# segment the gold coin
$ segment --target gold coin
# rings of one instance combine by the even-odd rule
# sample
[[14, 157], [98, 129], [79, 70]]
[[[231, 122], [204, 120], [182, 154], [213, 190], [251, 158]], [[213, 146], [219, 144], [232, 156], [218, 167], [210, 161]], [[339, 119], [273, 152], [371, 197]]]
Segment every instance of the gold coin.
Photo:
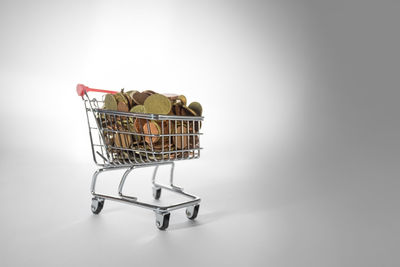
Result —
[[131, 117], [129, 117], [128, 120], [127, 127], [130, 132], [135, 132], [134, 124], [135, 118]]
[[128, 94], [133, 100], [133, 95], [139, 91], [136, 90], [129, 90], [131, 91], [127, 91], [126, 94]]
[[145, 113], [145, 107], [142, 105], [137, 105], [135, 106], [130, 109], [130, 112], [135, 113]]
[[196, 112], [190, 108], [185, 106], [182, 106], [182, 110], [183, 108], [185, 112], [185, 116], [196, 116]]
[[128, 95], [130, 94], [124, 93], [123, 94], [128, 101], [128, 103], [129, 109], [133, 107], [134, 105], [133, 99]]
[[202, 110], [203, 112], [201, 104], [198, 102], [192, 102], [188, 107], [193, 110], [196, 114], [198, 116], [202, 116]]
[[153, 94], [146, 99], [144, 103], [145, 109], [147, 113], [156, 114], [163, 114], [165, 115], [169, 113], [171, 109], [171, 102], [168, 98], [163, 95], [159, 94]]
[[[128, 118], [127, 127], [129, 132], [133, 133], [133, 138], [136, 143], [141, 141], [141, 136], [136, 133], [140, 133], [140, 127], [138, 126], [140, 122], [138, 118], [135, 119], [134, 117], [130, 117]], [[138, 125], [135, 125], [135, 122], [138, 121]]]
[[105, 109], [110, 110], [117, 110], [117, 102], [115, 96], [112, 94], [106, 94], [104, 103], [105, 105]]
[[118, 92], [120, 93], [117, 93], [114, 95], [118, 103], [122, 102], [126, 104], [128, 104], [128, 101], [123, 94], [124, 93]]
[[185, 96], [184, 95], [180, 95], [176, 98], [181, 101], [181, 103], [185, 106], [187, 104], [187, 100]]

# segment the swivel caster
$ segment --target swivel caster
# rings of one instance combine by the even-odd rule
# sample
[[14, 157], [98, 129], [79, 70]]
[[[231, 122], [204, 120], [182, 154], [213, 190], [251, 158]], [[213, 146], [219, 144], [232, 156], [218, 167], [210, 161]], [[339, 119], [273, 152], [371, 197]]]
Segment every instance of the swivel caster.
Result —
[[153, 187], [153, 196], [155, 200], [156, 198], [156, 200], [160, 198], [161, 194], [161, 188], [157, 187]]
[[188, 219], [193, 220], [197, 217], [199, 209], [199, 206], [201, 205], [197, 205], [189, 207], [186, 210], [186, 215]]
[[93, 199], [92, 197], [91, 211], [95, 214], [99, 214], [103, 208], [104, 204], [104, 199], [99, 199], [101, 198], [94, 197]]
[[167, 229], [169, 225], [170, 213], [160, 213], [156, 212], [156, 225], [159, 230], [165, 230]]

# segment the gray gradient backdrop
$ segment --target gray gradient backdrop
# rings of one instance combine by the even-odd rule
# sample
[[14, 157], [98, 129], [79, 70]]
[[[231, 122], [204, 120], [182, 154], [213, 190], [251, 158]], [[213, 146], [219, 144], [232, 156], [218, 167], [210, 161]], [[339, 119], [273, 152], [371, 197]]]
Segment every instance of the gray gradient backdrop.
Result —
[[[400, 224], [399, 170], [400, 160], [399, 86], [400, 6], [398, 1], [68, 1], [2, 1], [0, 5], [0, 86], [1, 90], [0, 258], [1, 266], [223, 266], [399, 266]], [[181, 211], [172, 213], [169, 231], [161, 232], [155, 228], [153, 212], [117, 203], [106, 202], [103, 212], [98, 216], [91, 215], [89, 187], [91, 175], [96, 168], [92, 162], [83, 107], [74, 90], [76, 83], [107, 89], [120, 88], [184, 93], [190, 101], [198, 100], [203, 104], [205, 119], [202, 143], [205, 149], [200, 160], [177, 163], [176, 182], [203, 199], [198, 221], [189, 222]], [[138, 170], [127, 183], [127, 191], [145, 199], [151, 199], [150, 170]], [[100, 190], [115, 192], [119, 176], [110, 174], [100, 181]], [[177, 200], [170, 196], [165, 202]]]

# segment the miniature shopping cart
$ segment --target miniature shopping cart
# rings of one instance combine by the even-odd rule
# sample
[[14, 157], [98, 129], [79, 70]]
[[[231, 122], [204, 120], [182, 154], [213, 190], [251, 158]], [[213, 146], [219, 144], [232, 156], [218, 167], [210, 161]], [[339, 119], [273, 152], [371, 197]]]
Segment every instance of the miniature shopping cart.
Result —
[[[103, 109], [104, 99], [89, 98], [88, 92], [117, 93], [112, 91], [90, 88], [78, 83], [77, 94], [83, 98], [88, 123], [93, 159], [99, 168], [93, 175], [91, 185], [92, 200], [91, 209], [94, 214], [99, 214], [103, 207], [105, 199], [117, 201], [149, 209], [155, 212], [157, 229], [164, 230], [169, 226], [170, 212], [182, 208], [186, 208], [186, 216], [192, 220], [198, 216], [200, 198], [185, 192], [182, 188], [175, 185], [173, 181], [174, 161], [196, 159], [200, 157], [200, 135], [201, 122], [204, 117], [194, 116], [177, 116], [122, 112]], [[162, 189], [168, 190], [188, 198], [188, 201], [166, 206], [162, 206], [139, 201], [136, 197], [123, 194], [123, 188], [128, 175], [135, 169], [144, 167], [155, 167], [152, 178], [153, 198], [160, 199]], [[118, 186], [118, 195], [107, 195], [96, 192], [96, 181], [101, 172], [126, 169]], [[155, 181], [159, 165], [171, 165], [169, 185], [160, 184]], [[161, 131], [155, 132], [144, 131], [143, 128], [152, 129], [150, 124], [156, 122]]]

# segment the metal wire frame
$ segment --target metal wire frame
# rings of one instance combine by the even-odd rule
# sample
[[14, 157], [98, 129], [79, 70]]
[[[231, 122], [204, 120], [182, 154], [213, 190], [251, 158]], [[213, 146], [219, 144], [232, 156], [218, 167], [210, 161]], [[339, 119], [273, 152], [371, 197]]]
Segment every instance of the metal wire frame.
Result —
[[[83, 97], [89, 131], [93, 160], [100, 168], [92, 175], [91, 192], [97, 201], [111, 200], [125, 203], [153, 210], [156, 214], [156, 223], [157, 227], [171, 211], [187, 207], [187, 214], [192, 213], [194, 206], [200, 203], [200, 198], [186, 192], [180, 187], [174, 185], [174, 162], [181, 160], [198, 159], [200, 155], [200, 138], [202, 134], [200, 130], [203, 117], [197, 117], [162, 115], [130, 113], [106, 110], [99, 108], [103, 101], [95, 98], [90, 99], [86, 91]], [[164, 189], [185, 196], [191, 200], [167, 206], [162, 206], [138, 201], [136, 197], [123, 194], [123, 187], [128, 176], [134, 169], [151, 166], [155, 167], [152, 179], [153, 190]], [[106, 171], [126, 169], [118, 186], [118, 196], [97, 193], [95, 189], [99, 174]], [[155, 181], [159, 165], [171, 165], [169, 185], [160, 184]], [[149, 123], [156, 123], [161, 126], [159, 132], [153, 134]], [[140, 120], [140, 127], [133, 128], [128, 125]], [[150, 131], [144, 132], [144, 125]]]

